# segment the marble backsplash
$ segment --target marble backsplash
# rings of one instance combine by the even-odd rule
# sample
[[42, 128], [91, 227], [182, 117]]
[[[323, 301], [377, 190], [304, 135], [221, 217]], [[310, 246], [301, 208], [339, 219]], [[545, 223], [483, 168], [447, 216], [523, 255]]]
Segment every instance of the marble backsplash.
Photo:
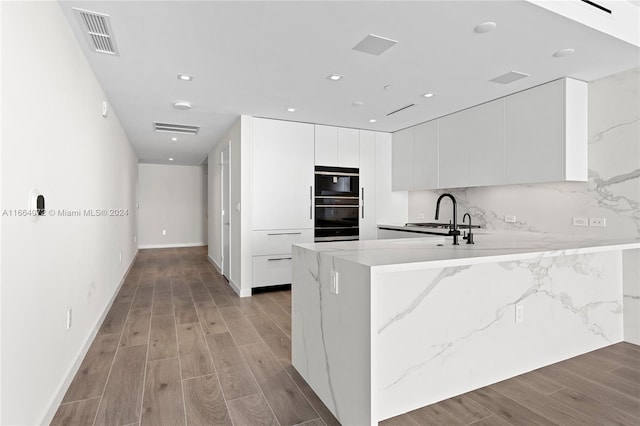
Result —
[[[512, 230], [594, 236], [621, 237], [640, 237], [640, 67], [589, 83], [589, 177], [588, 182], [564, 182], [541, 184], [467, 188], [442, 191], [418, 191], [409, 193], [409, 221], [431, 221], [434, 215], [436, 198], [443, 192], [453, 193], [458, 200], [459, 221], [466, 211], [473, 216], [473, 222], [491, 230]], [[573, 226], [573, 217], [600, 217], [606, 219], [606, 228]], [[505, 223], [505, 215], [515, 215], [516, 223]]]

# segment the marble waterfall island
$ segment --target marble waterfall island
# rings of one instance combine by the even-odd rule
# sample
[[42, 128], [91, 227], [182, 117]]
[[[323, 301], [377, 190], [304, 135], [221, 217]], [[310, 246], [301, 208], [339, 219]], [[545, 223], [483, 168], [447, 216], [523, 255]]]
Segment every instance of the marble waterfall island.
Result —
[[[504, 234], [479, 236], [475, 245], [452, 246], [449, 238], [423, 238], [295, 245], [293, 249], [292, 316], [292, 363], [341, 423], [347, 425], [369, 425], [414, 409], [623, 340], [623, 293], [622, 250], [640, 248], [639, 240], [583, 240], [527, 234]], [[516, 306], [523, 310], [523, 321], [516, 322]]]

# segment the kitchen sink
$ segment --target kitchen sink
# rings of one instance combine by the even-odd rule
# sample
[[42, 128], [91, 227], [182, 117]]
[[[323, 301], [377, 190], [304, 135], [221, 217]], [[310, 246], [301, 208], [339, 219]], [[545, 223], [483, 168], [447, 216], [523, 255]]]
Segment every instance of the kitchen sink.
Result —
[[[422, 223], [406, 223], [405, 226], [411, 226], [428, 228], [435, 229], [449, 229], [451, 225], [448, 223], [426, 222]], [[458, 224], [458, 229], [468, 229], [470, 225], [464, 224]], [[480, 225], [472, 225], [471, 228], [480, 228]]]

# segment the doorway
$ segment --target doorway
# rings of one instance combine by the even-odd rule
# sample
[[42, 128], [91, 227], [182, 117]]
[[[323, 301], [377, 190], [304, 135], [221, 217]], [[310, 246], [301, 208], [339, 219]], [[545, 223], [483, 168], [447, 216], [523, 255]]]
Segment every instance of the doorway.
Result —
[[229, 174], [229, 144], [221, 151], [221, 194], [222, 198], [221, 202], [222, 210], [221, 208], [222, 238], [222, 274], [229, 282], [230, 278], [230, 226], [229, 195], [230, 191]]

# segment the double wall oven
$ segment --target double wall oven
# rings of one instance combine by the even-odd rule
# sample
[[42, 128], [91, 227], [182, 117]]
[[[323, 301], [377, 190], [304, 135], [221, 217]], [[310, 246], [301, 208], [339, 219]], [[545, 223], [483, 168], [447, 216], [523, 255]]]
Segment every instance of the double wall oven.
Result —
[[314, 237], [315, 242], [330, 241], [350, 241], [359, 239], [359, 170], [355, 168], [347, 168], [315, 166], [315, 232]]

